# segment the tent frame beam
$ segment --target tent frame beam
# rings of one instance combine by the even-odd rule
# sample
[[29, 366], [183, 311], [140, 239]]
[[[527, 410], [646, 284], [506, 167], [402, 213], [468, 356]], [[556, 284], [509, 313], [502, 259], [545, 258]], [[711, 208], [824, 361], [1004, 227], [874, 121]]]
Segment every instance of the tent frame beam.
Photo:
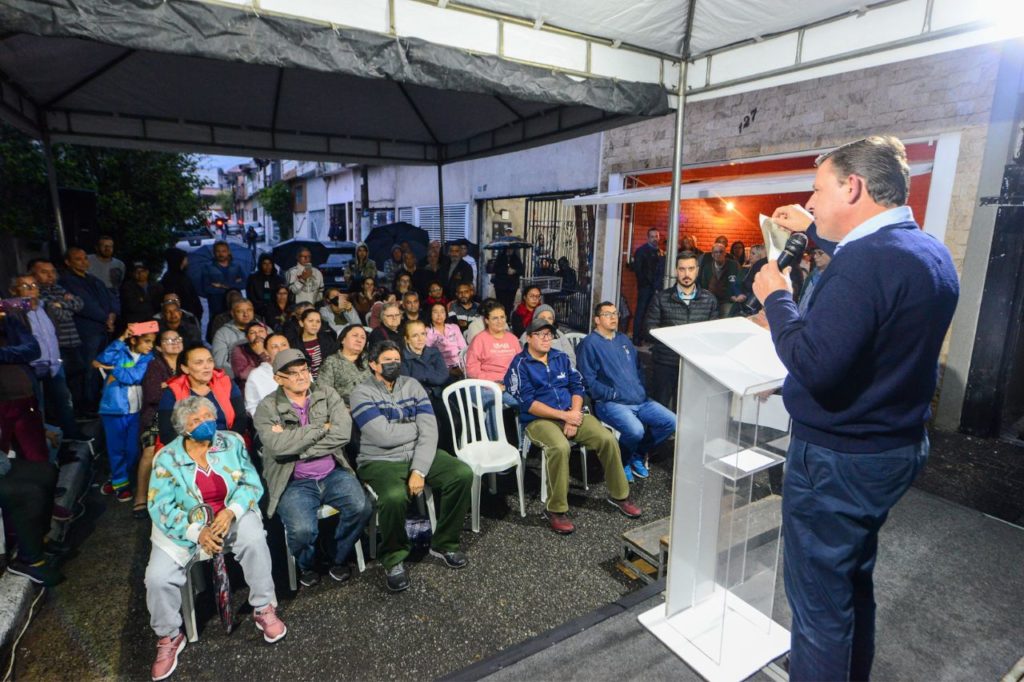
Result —
[[41, 105], [42, 109], [47, 110], [56, 104], [107, 73], [130, 57], [134, 55], [137, 51], [133, 49], [126, 49], [123, 53], [112, 59], [102, 66], [84, 77], [50, 99]]

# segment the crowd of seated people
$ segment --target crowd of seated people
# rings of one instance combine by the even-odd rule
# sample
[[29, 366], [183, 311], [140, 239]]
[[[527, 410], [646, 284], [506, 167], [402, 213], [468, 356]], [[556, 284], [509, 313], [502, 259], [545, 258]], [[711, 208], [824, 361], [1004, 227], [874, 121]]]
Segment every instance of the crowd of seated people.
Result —
[[[302, 587], [316, 584], [317, 508], [330, 504], [340, 515], [327, 573], [339, 583], [351, 579], [349, 560], [372, 510], [365, 486], [375, 494], [386, 588], [400, 592], [411, 584], [403, 562], [411, 547], [403, 524], [408, 500], [429, 485], [442, 493], [431, 553], [452, 569], [468, 565], [458, 539], [470, 501], [471, 470], [457, 458], [441, 392], [462, 378], [493, 381], [501, 395], [501, 405], [485, 405], [491, 425], [509, 409], [524, 432], [509, 439], [527, 437], [545, 451], [548, 492], [545, 512], [552, 532], [572, 534], [567, 498], [569, 449], [577, 442], [595, 453], [604, 468], [609, 503], [630, 519], [642, 513], [630, 497], [630, 486], [649, 475], [645, 457], [676, 430], [670, 406], [676, 372], [656, 368], [676, 359], [654, 346], [655, 384], [648, 394], [636, 346], [619, 328], [618, 306], [604, 301], [594, 311], [593, 330], [578, 347], [565, 337], [538, 287], [526, 286], [514, 310], [495, 299], [477, 299], [470, 263], [456, 244], [444, 255], [435, 242], [421, 261], [400, 245], [381, 268], [361, 243], [348, 269], [348, 290], [326, 287], [308, 249], [282, 274], [267, 256], [248, 277], [235, 265], [226, 243], [216, 244], [197, 291], [185, 273], [188, 255], [173, 248], [166, 253], [168, 270], [158, 284], [143, 263], [117, 267], [112, 240], [104, 238], [95, 273], [84, 249], [69, 248], [60, 275], [55, 263], [38, 258], [11, 283], [11, 295], [25, 300], [25, 309], [0, 312], [0, 447], [17, 455], [0, 475], [0, 507], [20, 510], [16, 524], [19, 558], [9, 569], [49, 585], [59, 579], [40, 534], [43, 517], [68, 517], [69, 510], [53, 508], [54, 467], [44, 435], [44, 422], [58, 424], [66, 438], [84, 438], [74, 417], [101, 417], [111, 474], [101, 491], [133, 504], [133, 515], [154, 523], [152, 554], [146, 576], [147, 603], [158, 642], [153, 679], [170, 676], [182, 647], [179, 589], [185, 563], [199, 552], [235, 552], [245, 571], [256, 625], [270, 642], [286, 636], [276, 605], [260, 517], [280, 515]], [[696, 252], [679, 253], [675, 285], [654, 295], [646, 314], [646, 329], [716, 317], [724, 294], [735, 305], [750, 297], [745, 282], [764, 260], [763, 246], [714, 244], [704, 265]], [[209, 526], [190, 519], [188, 512], [200, 499], [216, 512]], [[48, 503], [24, 501], [27, 490], [48, 490]], [[828, 266], [827, 256], [815, 257], [818, 271]], [[208, 300], [204, 336], [201, 296]], [[813, 273], [804, 291], [810, 295], [816, 281]]]

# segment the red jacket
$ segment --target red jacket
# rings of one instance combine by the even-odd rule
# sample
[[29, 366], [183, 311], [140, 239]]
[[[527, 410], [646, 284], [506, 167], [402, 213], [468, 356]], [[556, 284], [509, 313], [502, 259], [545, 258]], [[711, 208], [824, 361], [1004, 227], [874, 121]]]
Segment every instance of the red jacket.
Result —
[[[211, 378], [210, 385], [214, 396], [225, 416], [228, 431], [233, 428], [235, 421], [235, 413], [231, 401], [232, 383], [223, 370], [215, 368]], [[167, 380], [167, 386], [178, 401], [191, 396], [191, 390], [188, 375], [180, 375]]]

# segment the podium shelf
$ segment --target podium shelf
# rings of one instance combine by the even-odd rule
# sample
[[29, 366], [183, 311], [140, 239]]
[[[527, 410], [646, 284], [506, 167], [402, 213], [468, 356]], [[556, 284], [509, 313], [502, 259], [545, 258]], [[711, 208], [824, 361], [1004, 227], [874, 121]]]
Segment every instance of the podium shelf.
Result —
[[711, 441], [705, 451], [705, 468], [718, 474], [731, 481], [735, 482], [770, 468], [784, 461], [784, 457], [760, 447], [749, 448], [723, 455], [718, 442]]

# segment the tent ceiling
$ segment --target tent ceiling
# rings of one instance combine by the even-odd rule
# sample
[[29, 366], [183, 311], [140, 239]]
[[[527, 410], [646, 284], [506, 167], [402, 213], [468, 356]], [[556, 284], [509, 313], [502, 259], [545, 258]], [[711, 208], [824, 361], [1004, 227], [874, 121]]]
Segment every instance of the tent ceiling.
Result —
[[5, 0], [0, 7], [0, 117], [41, 138], [45, 130], [54, 141], [262, 156], [395, 163], [447, 162], [520, 149], [594, 132], [669, 111], [666, 93], [661, 86], [599, 78], [581, 80], [548, 70], [407, 38], [400, 39], [353, 29], [342, 29], [279, 16], [259, 16], [236, 8], [181, 0], [159, 3], [142, 0]]
[[[461, 0], [460, 4], [522, 18], [535, 23], [539, 19], [549, 24], [578, 33], [614, 40], [678, 58], [682, 55], [688, 0], [634, 0], [628, 3], [617, 0]], [[691, 42], [691, 54], [697, 55], [760, 36], [765, 36], [864, 8], [867, 3], [856, 0], [816, 0], [812, 2], [780, 2], [776, 0], [697, 0]]]

